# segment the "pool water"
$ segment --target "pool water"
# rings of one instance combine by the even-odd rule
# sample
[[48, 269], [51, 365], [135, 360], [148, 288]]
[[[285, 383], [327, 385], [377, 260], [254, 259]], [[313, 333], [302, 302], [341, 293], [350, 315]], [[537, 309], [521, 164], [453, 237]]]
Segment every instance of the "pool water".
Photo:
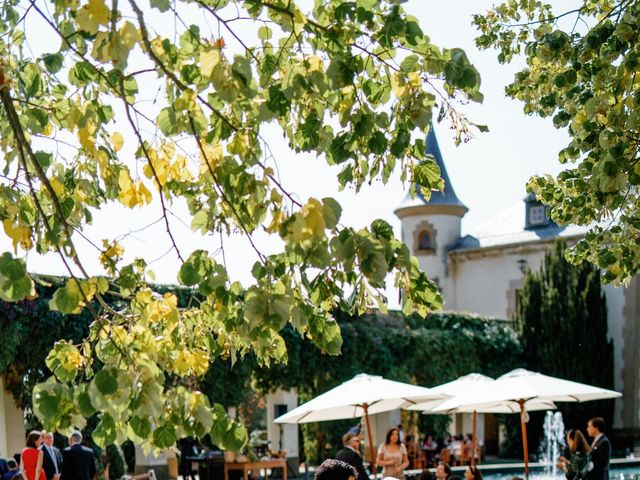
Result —
[[[626, 467], [614, 466], [610, 471], [610, 480], [640, 480], [640, 465], [635, 465]], [[480, 465], [480, 470], [482, 471], [484, 480], [510, 480], [516, 476], [524, 478], [524, 470], [517, 470], [515, 469], [508, 471], [493, 472], [488, 469], [484, 471]], [[530, 469], [529, 480], [565, 480], [564, 472], [558, 471], [555, 477], [547, 474], [544, 470], [538, 467]]]

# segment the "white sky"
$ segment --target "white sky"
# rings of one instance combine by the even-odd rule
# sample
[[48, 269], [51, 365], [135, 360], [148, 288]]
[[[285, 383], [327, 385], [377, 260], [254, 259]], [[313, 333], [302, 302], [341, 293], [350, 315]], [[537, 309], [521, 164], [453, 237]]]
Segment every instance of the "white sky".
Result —
[[[519, 103], [505, 98], [504, 89], [517, 69], [512, 66], [499, 66], [494, 51], [480, 52], [474, 46], [475, 29], [471, 26], [471, 14], [485, 11], [494, 2], [485, 0], [451, 0], [444, 2], [429, 0], [409, 0], [403, 7], [418, 18], [423, 29], [437, 46], [463, 48], [482, 76], [481, 90], [485, 97], [484, 104], [461, 105], [460, 109], [474, 122], [488, 125], [491, 132], [478, 135], [468, 143], [455, 147], [452, 133], [445, 123], [436, 125], [436, 132], [449, 176], [459, 198], [470, 209], [463, 221], [463, 234], [472, 232], [475, 227], [524, 197], [526, 180], [533, 174], [556, 173], [560, 171], [556, 153], [567, 143], [567, 136], [553, 127], [551, 120], [525, 116]], [[367, 225], [376, 218], [383, 218], [392, 224], [399, 237], [400, 223], [393, 213], [406, 194], [405, 186], [393, 178], [385, 187], [379, 183], [356, 194], [350, 191], [338, 193], [335, 175], [338, 170], [327, 167], [324, 161], [310, 156], [293, 156], [275, 136], [272, 148], [281, 160], [279, 172], [286, 188], [297, 193], [300, 198], [335, 196], [343, 206], [342, 224], [357, 227]], [[160, 209], [157, 205], [141, 211], [114, 206], [96, 215], [94, 225], [86, 232], [99, 245], [102, 239], [137, 230], [160, 217]], [[164, 224], [160, 222], [153, 227], [132, 235], [126, 240], [127, 258], [141, 256], [150, 261], [163, 255], [171, 246], [164, 232]], [[234, 237], [225, 241], [226, 262], [232, 277], [245, 283], [250, 280], [250, 268], [256, 258], [245, 239]], [[219, 238], [200, 238], [189, 230], [177, 218], [172, 218], [172, 228], [185, 257], [196, 248], [206, 248], [212, 252], [219, 247]], [[175, 283], [178, 264], [175, 254], [171, 252], [151, 265], [157, 280], [166, 283]], [[32, 254], [28, 257], [29, 270], [41, 273], [64, 274], [60, 260], [55, 257], [44, 259]], [[80, 253], [93, 273], [100, 273], [96, 251], [85, 245]], [[267, 252], [277, 245], [258, 234], [255, 241]], [[134, 143], [125, 126], [117, 126], [125, 136], [125, 147]], [[177, 206], [174, 210], [179, 216], [182, 209]], [[391, 294], [392, 304], [397, 295]], [[7, 242], [4, 249], [11, 249]]]

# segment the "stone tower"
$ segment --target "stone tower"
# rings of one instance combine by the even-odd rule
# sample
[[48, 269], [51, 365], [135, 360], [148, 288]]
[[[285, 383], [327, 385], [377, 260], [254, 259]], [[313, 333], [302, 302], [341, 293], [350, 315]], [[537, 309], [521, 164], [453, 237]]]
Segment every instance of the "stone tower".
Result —
[[429, 278], [437, 282], [444, 297], [445, 307], [449, 304], [450, 309], [453, 305], [449, 300], [453, 298], [452, 283], [449, 279], [448, 248], [459, 240], [461, 232], [461, 221], [468, 209], [457, 197], [450, 180], [441, 154], [433, 127], [430, 128], [426, 141], [426, 153], [431, 154], [439, 166], [444, 183], [444, 189], [440, 191], [434, 191], [427, 201], [420, 190], [412, 200], [409, 195], [395, 212], [402, 224], [402, 239], [409, 247], [413, 255], [417, 257], [421, 268], [426, 272]]

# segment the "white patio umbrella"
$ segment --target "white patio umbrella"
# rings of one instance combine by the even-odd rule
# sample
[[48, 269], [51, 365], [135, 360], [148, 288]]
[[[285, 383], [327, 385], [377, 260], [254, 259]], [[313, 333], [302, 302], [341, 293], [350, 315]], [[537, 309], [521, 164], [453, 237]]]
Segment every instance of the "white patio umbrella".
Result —
[[[455, 380], [438, 386], [431, 389], [432, 393], [446, 395], [447, 399], [437, 400], [430, 400], [426, 402], [421, 402], [407, 407], [408, 410], [413, 410], [422, 411], [427, 414], [472, 413], [472, 443], [471, 466], [475, 465], [477, 438], [476, 431], [477, 417], [477, 413], [514, 413], [520, 411], [518, 404], [501, 403], [477, 408], [475, 406], [467, 407], [460, 407], [455, 409], [441, 410], [441, 406], [450, 399], [457, 396], [480, 391], [495, 380], [490, 377], [476, 373], [472, 373], [463, 376]], [[537, 401], [529, 405], [528, 410], [541, 410], [556, 409], [555, 403], [549, 401]]]
[[274, 420], [275, 423], [305, 423], [353, 418], [358, 418], [364, 416], [368, 435], [369, 449], [375, 477], [375, 458], [368, 415], [404, 408], [415, 403], [437, 398], [442, 399], [446, 397], [441, 394], [433, 394], [430, 389], [400, 382], [384, 379], [383, 377], [364, 374], [359, 374], [352, 379], [299, 406]]
[[499, 405], [507, 406], [511, 409], [518, 407], [521, 414], [521, 423], [525, 468], [525, 476], [528, 477], [528, 449], [526, 433], [527, 410], [533, 410], [536, 404], [547, 402], [579, 402], [615, 398], [622, 395], [618, 392], [545, 375], [523, 369], [516, 369], [485, 385], [481, 390], [474, 392], [470, 391], [444, 402], [435, 409], [439, 411], [461, 411], [458, 409], [476, 409], [481, 412], [483, 408], [490, 408]]

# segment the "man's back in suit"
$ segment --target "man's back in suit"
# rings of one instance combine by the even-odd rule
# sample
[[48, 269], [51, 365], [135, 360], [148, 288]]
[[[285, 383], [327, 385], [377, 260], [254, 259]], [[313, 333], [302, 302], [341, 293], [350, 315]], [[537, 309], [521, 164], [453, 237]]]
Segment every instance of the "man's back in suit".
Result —
[[356, 468], [358, 475], [357, 480], [368, 480], [369, 476], [364, 467], [362, 459], [360, 455], [350, 448], [345, 447], [336, 453], [336, 459], [344, 462]]
[[92, 450], [79, 444], [74, 444], [63, 451], [62, 455], [63, 459], [61, 480], [93, 480], [96, 474], [95, 456]]

